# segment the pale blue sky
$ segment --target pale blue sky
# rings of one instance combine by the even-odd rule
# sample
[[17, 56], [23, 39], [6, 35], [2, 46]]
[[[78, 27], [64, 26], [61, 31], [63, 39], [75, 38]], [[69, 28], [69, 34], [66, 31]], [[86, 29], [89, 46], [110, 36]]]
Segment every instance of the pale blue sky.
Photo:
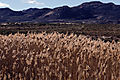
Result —
[[[95, 0], [0, 0], [0, 8], [7, 7], [8, 7], [14, 10], [22, 10], [30, 8], [52, 8], [61, 6], [66, 5], [71, 6], [75, 6], [79, 5], [84, 2], [95, 1]], [[104, 3], [110, 2], [114, 2], [112, 3], [119, 4], [120, 6], [120, 0], [97, 0], [97, 1], [106, 2]]]

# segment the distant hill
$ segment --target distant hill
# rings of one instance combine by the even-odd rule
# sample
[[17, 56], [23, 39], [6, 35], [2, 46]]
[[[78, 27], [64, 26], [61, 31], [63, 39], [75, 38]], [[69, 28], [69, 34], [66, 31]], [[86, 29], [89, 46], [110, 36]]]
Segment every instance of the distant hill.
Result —
[[20, 11], [14, 11], [8, 8], [0, 8], [0, 22], [71, 22], [88, 23], [120, 23], [120, 5], [116, 5], [113, 3], [103, 3], [99, 1], [93, 1], [91, 2], [87, 2], [77, 6], [71, 7], [67, 6], [57, 7], [53, 9], [47, 8], [40, 9], [36, 8], [31, 8], [26, 10]]

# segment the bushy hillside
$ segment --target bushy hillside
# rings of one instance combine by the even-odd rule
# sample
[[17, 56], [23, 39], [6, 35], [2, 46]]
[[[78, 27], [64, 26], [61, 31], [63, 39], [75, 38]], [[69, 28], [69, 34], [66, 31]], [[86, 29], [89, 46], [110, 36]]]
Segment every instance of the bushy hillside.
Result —
[[112, 43], [108, 42], [104, 42], [100, 40], [100, 39], [96, 41], [86, 37], [86, 36], [81, 35], [77, 36], [73, 34], [69, 35], [65, 34], [60, 34], [56, 32], [47, 34], [47, 33], [42, 32], [44, 33], [34, 34], [27, 34], [27, 36], [24, 35], [26, 34], [20, 34], [18, 33], [14, 35], [11, 34], [7, 36], [3, 35], [0, 35], [0, 80], [28, 80], [120, 80], [120, 44], [119, 42], [117, 43], [113, 41]]

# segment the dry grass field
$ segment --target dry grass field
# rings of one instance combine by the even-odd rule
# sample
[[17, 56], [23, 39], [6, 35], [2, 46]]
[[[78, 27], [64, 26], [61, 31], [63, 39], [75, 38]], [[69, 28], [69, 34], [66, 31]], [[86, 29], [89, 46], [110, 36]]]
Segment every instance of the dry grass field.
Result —
[[48, 33], [42, 32], [43, 33], [35, 34], [31, 33], [30, 35], [29, 33], [26, 35], [17, 33], [13, 35], [11, 34], [7, 35], [9, 36], [4, 35], [0, 35], [0, 80], [120, 80], [120, 43], [118, 42], [112, 41], [111, 43], [109, 42], [104, 42], [100, 39], [96, 40], [92, 40], [91, 38], [87, 38], [86, 36], [80, 35], [78, 36], [74, 34], [66, 35], [68, 34], [61, 34], [56, 32], [52, 33]]

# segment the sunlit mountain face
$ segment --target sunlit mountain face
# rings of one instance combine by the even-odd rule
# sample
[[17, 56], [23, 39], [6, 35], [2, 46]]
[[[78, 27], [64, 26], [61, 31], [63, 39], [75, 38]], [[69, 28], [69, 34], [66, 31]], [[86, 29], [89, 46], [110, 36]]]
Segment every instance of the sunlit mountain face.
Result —
[[103, 3], [99, 1], [94, 1], [90, 2], [86, 2], [77, 6], [72, 7], [66, 6], [57, 7], [52, 9], [48, 8], [44, 8], [40, 9], [36, 8], [31, 8], [26, 10], [18, 11], [14, 11], [8, 8], [0, 8], [0, 22], [27, 22], [25, 21], [30, 22], [52, 22], [56, 21], [59, 22], [61, 21], [66, 22], [70, 21], [68, 22], [87, 22], [91, 21], [92, 24], [92, 22], [97, 23], [118, 23], [120, 22], [119, 18], [120, 20], [120, 5], [116, 5], [113, 3]]

